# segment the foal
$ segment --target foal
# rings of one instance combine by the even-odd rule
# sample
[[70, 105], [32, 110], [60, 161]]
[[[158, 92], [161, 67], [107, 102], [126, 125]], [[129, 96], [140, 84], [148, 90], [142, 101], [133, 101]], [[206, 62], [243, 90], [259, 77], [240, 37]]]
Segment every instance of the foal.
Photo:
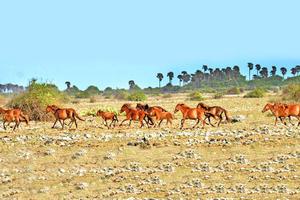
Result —
[[140, 125], [140, 129], [141, 128], [144, 126], [143, 121], [145, 121], [149, 129], [149, 125], [145, 119], [148, 114], [147, 112], [143, 110], [139, 110], [134, 108], [132, 108], [130, 104], [124, 104], [121, 108], [120, 113], [126, 112], [126, 119], [123, 120], [120, 125], [121, 127], [124, 122], [129, 120], [129, 128], [130, 126], [132, 121], [139, 121]]
[[222, 116], [224, 114], [227, 121], [228, 122], [230, 122], [230, 120], [228, 116], [228, 111], [225, 109], [219, 106], [213, 106], [211, 107], [203, 103], [199, 103], [197, 106], [197, 108], [201, 108], [205, 110], [205, 114], [206, 118], [208, 118], [210, 125], [214, 126], [211, 122], [210, 118], [212, 117], [216, 120], [219, 119], [218, 126], [219, 126], [223, 119]]
[[[96, 115], [100, 117], [102, 117], [102, 118], [105, 122], [106, 127], [107, 125], [108, 130], [112, 125], [113, 124], [115, 128], [116, 122], [118, 122], [118, 119], [116, 114], [112, 112], [106, 112], [99, 110], [98, 110]], [[112, 121], [108, 127], [108, 125], [107, 120], [111, 120]]]
[[18, 126], [19, 128], [20, 122], [25, 121], [28, 126], [29, 121], [29, 117], [23, 113], [20, 109], [12, 109], [6, 110], [0, 107], [0, 114], [4, 115], [3, 116], [3, 127], [6, 131], [6, 128], [5, 123], [8, 122], [8, 126], [9, 126], [11, 122], [15, 122], [15, 125], [13, 129], [14, 131]]
[[71, 119], [71, 120], [70, 124], [69, 122], [70, 128], [73, 124], [74, 121], [77, 129], [78, 125], [77, 124], [76, 118], [82, 121], [86, 121], [80, 117], [73, 108], [60, 108], [54, 105], [48, 105], [46, 109], [46, 113], [52, 112], [56, 119], [52, 127], [53, 128], [54, 128], [57, 122], [58, 121], [59, 121], [62, 127], [63, 130], [64, 128], [65, 122], [63, 122], [67, 119]]
[[[156, 120], [160, 120], [159, 124], [158, 125], [159, 128], [163, 120], [167, 120], [167, 126], [170, 122], [170, 126], [172, 126], [173, 115], [169, 112], [163, 111], [160, 109], [155, 107], [151, 107], [149, 110], [149, 114], [156, 117]], [[155, 126], [156, 128], [156, 123]]]
[[176, 105], [174, 112], [175, 113], [179, 111], [181, 111], [183, 118], [181, 121], [181, 125], [180, 129], [183, 129], [185, 120], [188, 119], [197, 120], [196, 124], [192, 127], [194, 128], [198, 125], [201, 120], [202, 122], [202, 128], [204, 128], [205, 124], [205, 119], [204, 121], [205, 115], [205, 111], [203, 109], [199, 108], [191, 108], [186, 105], [182, 103]]

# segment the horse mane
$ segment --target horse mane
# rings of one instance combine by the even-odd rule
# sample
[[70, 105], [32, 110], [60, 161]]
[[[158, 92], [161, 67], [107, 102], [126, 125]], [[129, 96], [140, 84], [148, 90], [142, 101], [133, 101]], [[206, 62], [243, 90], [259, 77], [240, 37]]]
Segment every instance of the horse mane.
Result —
[[201, 102], [202, 103], [199, 103], [197, 107], [199, 107], [199, 106], [207, 110], [211, 107], [207, 105]]

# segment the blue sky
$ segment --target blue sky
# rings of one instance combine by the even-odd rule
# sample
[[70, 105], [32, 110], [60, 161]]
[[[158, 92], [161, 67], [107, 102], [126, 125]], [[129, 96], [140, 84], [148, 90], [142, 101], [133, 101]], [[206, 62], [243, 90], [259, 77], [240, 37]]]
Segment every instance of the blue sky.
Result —
[[300, 36], [299, 15], [300, 1], [294, 0], [281, 1], [277, 0], [228, 0], [224, 1], [216, 0], [205, 1], [201, 0], [190, 1], [164, 0], [141, 1], [137, 0], [84, 1], [76, 0], [22, 1], [11, 0], [0, 2], [0, 68], [1, 72], [0, 83], [11, 82], [26, 85], [31, 77], [35, 77], [43, 81], [53, 82], [63, 89], [66, 79], [83, 89], [90, 85], [95, 85], [102, 89], [108, 86], [117, 87], [128, 87], [128, 80], [133, 79], [141, 87], [157, 86], [156, 73], [172, 71], [178, 73], [183, 70], [193, 72], [204, 64], [214, 67], [222, 67], [239, 65], [243, 73], [247, 73], [247, 62], [259, 63], [269, 68], [273, 65], [291, 68], [300, 63]]

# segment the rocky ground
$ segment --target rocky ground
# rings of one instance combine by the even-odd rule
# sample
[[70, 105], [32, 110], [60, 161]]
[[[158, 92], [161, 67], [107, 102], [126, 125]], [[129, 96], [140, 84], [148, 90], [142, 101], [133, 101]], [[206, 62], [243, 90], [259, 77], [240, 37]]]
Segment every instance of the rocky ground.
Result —
[[[29, 127], [22, 125], [21, 129], [15, 132], [5, 131], [0, 126], [0, 199], [7, 199], [147, 199], [296, 199], [300, 199], [300, 128], [292, 125], [287, 127], [282, 125], [274, 127], [272, 118], [266, 114], [262, 115], [260, 111], [266, 99], [259, 103], [254, 104], [255, 100], [234, 99], [229, 103], [237, 105], [239, 101], [243, 106], [232, 106], [231, 114], [242, 121], [231, 124], [223, 124], [218, 128], [210, 127], [194, 129], [178, 130], [178, 121], [172, 129], [165, 128], [157, 129], [131, 129], [124, 127], [113, 130], [107, 130], [98, 119], [91, 117], [85, 122], [81, 122], [78, 130], [68, 129], [64, 130], [56, 129], [50, 129], [52, 123], [31, 122]], [[222, 105], [227, 99], [216, 102]], [[172, 107], [166, 102], [165, 107]], [[188, 127], [195, 122], [187, 123]], [[259, 121], [257, 116], [262, 116]]]

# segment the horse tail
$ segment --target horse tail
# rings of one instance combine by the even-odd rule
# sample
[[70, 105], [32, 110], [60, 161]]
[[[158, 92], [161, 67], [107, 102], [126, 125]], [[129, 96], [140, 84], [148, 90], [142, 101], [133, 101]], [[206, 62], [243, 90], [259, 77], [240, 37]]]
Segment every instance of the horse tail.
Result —
[[73, 114], [75, 115], [73, 116], [82, 121], [86, 121], [84, 119], [79, 116], [76, 112], [75, 110]]
[[224, 109], [223, 108], [223, 112], [226, 118], [227, 122], [231, 122], [231, 120], [228, 115], [228, 111]]
[[28, 115], [25, 115], [25, 114], [21, 112], [20, 115], [28, 126], [29, 123], [29, 119]]

